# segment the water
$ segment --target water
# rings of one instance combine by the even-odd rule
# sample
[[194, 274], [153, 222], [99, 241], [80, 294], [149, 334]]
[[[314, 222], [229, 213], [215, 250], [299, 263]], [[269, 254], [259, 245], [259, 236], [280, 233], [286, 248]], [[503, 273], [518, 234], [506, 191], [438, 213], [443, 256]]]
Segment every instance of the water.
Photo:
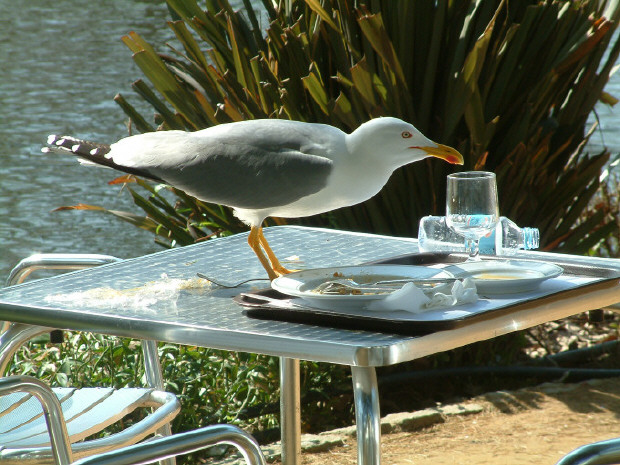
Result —
[[[59, 133], [111, 142], [127, 135], [124, 114], [111, 99], [120, 91], [135, 104], [140, 103], [130, 90], [130, 83], [141, 75], [119, 38], [133, 29], [163, 51], [165, 41], [172, 39], [172, 32], [162, 26], [169, 17], [164, 2], [151, 0], [109, 0], [97, 2], [74, 0], [0, 0], [0, 189], [0, 284], [13, 265], [24, 257], [37, 252], [107, 253], [125, 258], [161, 250], [154, 244], [152, 235], [106, 215], [80, 211], [52, 212], [55, 208], [80, 202], [140, 213], [127, 194], [105, 184], [117, 175], [111, 171], [84, 168], [67, 156], [40, 153], [40, 148], [50, 133]], [[616, 131], [619, 115], [601, 106], [602, 131], [594, 136], [593, 147], [599, 151], [602, 141], [616, 153], [620, 151], [620, 138]], [[614, 78], [607, 89], [612, 95], [620, 96], [620, 79]]]
[[0, 283], [19, 259], [37, 252], [107, 253], [121, 257], [129, 257], [160, 250], [151, 234], [125, 224], [109, 215], [75, 211], [51, 212], [58, 207], [80, 203], [100, 205], [113, 209], [141, 212], [133, 204], [128, 194], [105, 184], [117, 176], [113, 171], [83, 168], [69, 156], [40, 153], [49, 133], [68, 134], [94, 140], [113, 141], [127, 135], [125, 115], [111, 99], [120, 91], [136, 105], [140, 102], [130, 89], [131, 82], [142, 75], [133, 63], [130, 52], [120, 40], [124, 34], [134, 30], [165, 52], [164, 43], [173, 37], [172, 31], [163, 26], [169, 17], [164, 1], [142, 0], [108, 0], [100, 2], [86, 2], [78, 0], [44, 0], [28, 1], [0, 0], [0, 188]]

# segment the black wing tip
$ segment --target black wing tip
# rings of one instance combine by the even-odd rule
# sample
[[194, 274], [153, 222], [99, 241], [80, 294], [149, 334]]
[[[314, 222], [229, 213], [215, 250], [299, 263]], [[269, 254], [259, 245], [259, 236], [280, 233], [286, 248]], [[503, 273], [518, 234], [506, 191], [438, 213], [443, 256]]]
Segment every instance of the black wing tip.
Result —
[[70, 153], [76, 156], [96, 164], [152, 180], [158, 182], [165, 182], [159, 177], [139, 168], [127, 167], [117, 164], [108, 154], [111, 149], [109, 145], [82, 140], [71, 136], [60, 136], [52, 134], [48, 136], [47, 142], [48, 146], [41, 149], [43, 153], [57, 152]]
[[104, 155], [110, 151], [110, 146], [106, 144], [102, 144], [83, 140], [70, 136], [52, 134], [47, 137], [47, 143], [48, 147], [43, 147], [42, 152], [47, 153], [54, 151], [68, 152], [86, 158], [94, 157]]

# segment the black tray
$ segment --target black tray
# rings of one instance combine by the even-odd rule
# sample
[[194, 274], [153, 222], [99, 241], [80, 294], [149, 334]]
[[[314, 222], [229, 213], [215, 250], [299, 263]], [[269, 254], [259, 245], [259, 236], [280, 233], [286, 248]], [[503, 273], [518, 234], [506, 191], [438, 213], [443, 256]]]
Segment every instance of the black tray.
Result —
[[[564, 297], [582, 293], [584, 289], [594, 286], [604, 286], [620, 277], [620, 270], [616, 268], [595, 267], [577, 264], [568, 260], [564, 260], [560, 257], [549, 262], [562, 266], [565, 275], [599, 278], [595, 281], [560, 291], [533, 298], [526, 298], [507, 305], [477, 312], [465, 316], [439, 320], [400, 320], [383, 316], [381, 314], [355, 315], [319, 309], [299, 304], [300, 300], [269, 288], [236, 296], [234, 300], [245, 308], [245, 313], [252, 318], [276, 320], [354, 330], [360, 330], [409, 335], [421, 335], [442, 330], [452, 329], [476, 321], [495, 317], [502, 313], [510, 312], [525, 303], [536, 300], [543, 304], [547, 299], [551, 301], [557, 299], [560, 294]], [[417, 253], [404, 255], [367, 263], [368, 265], [383, 264], [417, 265], [450, 264], [462, 262], [468, 258], [463, 254], [429, 253]], [[510, 257], [494, 256], [482, 256], [486, 260], [504, 260]], [[519, 260], [527, 260], [519, 256]]]

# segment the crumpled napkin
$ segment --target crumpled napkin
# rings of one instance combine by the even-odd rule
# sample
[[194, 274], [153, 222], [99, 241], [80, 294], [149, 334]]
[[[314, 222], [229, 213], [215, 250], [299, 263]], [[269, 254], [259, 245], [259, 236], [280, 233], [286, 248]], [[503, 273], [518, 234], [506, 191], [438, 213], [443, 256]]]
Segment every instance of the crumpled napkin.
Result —
[[431, 290], [425, 291], [411, 283], [407, 283], [401, 288], [389, 294], [386, 298], [372, 301], [366, 308], [372, 311], [391, 311], [402, 310], [413, 313], [420, 313], [431, 310], [450, 307], [463, 304], [476, 302], [478, 298], [477, 290], [474, 282], [471, 278], [467, 278], [462, 281], [458, 280], [451, 284], [436, 287]]

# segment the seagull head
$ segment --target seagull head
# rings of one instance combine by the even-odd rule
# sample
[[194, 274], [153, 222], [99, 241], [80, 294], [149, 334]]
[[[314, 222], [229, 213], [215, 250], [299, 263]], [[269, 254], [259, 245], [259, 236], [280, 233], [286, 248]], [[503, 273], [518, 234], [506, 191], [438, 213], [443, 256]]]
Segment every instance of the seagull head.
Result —
[[378, 156], [394, 165], [394, 168], [430, 157], [440, 158], [451, 164], [463, 164], [464, 160], [461, 154], [456, 150], [448, 146], [436, 143], [426, 137], [412, 125], [397, 118], [389, 117], [381, 117], [365, 122], [350, 135], [356, 152], [363, 152], [374, 158]]

